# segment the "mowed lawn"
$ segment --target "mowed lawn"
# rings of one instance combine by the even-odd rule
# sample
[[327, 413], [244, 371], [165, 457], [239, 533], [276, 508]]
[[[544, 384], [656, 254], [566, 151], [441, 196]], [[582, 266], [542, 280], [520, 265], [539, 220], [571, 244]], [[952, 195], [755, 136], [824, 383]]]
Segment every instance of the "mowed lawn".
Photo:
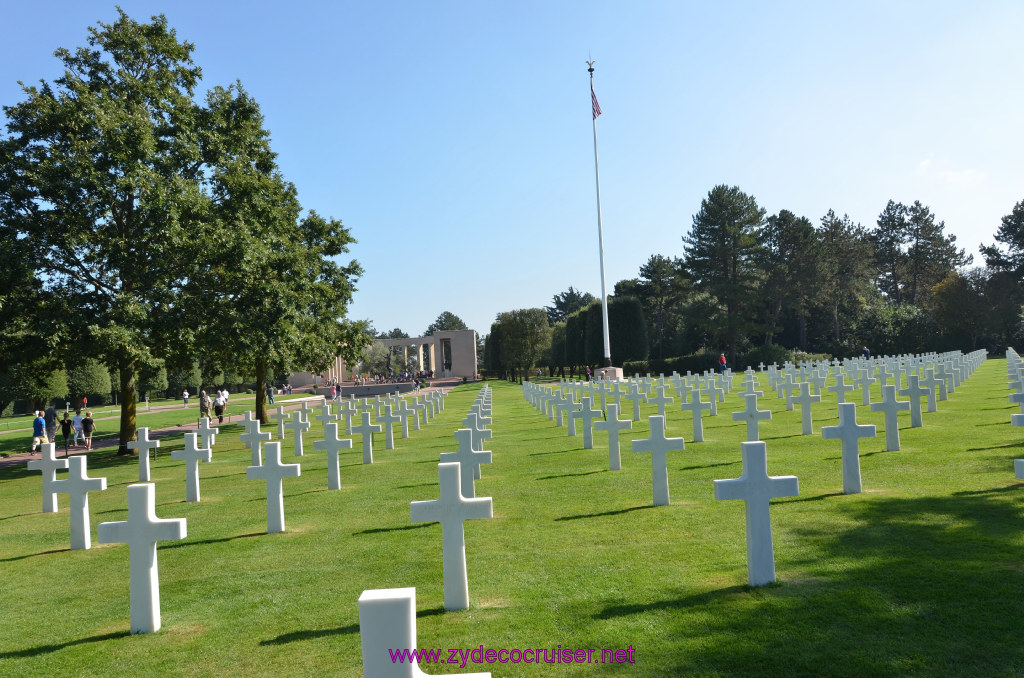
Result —
[[409, 502], [438, 498], [437, 455], [456, 449], [453, 435], [481, 384], [454, 389], [442, 414], [403, 441], [396, 426], [396, 451], [384, 451], [383, 434], [376, 435], [373, 465], [362, 465], [359, 440], [342, 458], [342, 490], [327, 491], [326, 454], [312, 449], [322, 430], [314, 419], [299, 460], [286, 437], [283, 459], [302, 464], [302, 477], [285, 480], [286, 533], [266, 535], [265, 483], [244, 476], [251, 456], [239, 441], [240, 425], [222, 427], [210, 464], [200, 464], [202, 503], [185, 504], [184, 463], [169, 459], [182, 438], [165, 440], [153, 468], [159, 518], [187, 518], [187, 539], [158, 546], [163, 629], [154, 634], [129, 636], [128, 546], [96, 543], [97, 523], [127, 519], [125, 486], [138, 479], [137, 460], [117, 457], [112, 449], [90, 453], [89, 473], [108, 478], [108, 490], [90, 494], [93, 549], [69, 551], [68, 496], [59, 495], [60, 513], [42, 514], [40, 474], [21, 467], [0, 470], [0, 675], [362, 676], [357, 600], [364, 589], [416, 587], [420, 648], [543, 648], [632, 649], [635, 663], [421, 665], [432, 675], [491, 670], [494, 676], [1010, 676], [1024, 674], [1024, 484], [1013, 477], [1013, 458], [1024, 457], [1024, 429], [1011, 428], [1005, 360], [990, 359], [915, 430], [901, 413], [902, 451], [885, 453], [881, 414], [858, 406], [858, 422], [879, 425], [878, 438], [861, 440], [863, 494], [843, 496], [839, 442], [822, 440], [820, 426], [837, 424], [835, 398], [828, 392], [814, 408], [814, 436], [800, 436], [800, 414], [769, 393], [761, 402], [775, 417], [761, 425], [771, 475], [798, 475], [801, 496], [772, 501], [777, 585], [747, 588], [743, 502], [714, 500], [712, 479], [739, 477], [745, 425], [730, 416], [742, 408], [738, 384], [705, 425], [705, 443], [691, 443], [691, 416], [669, 405], [669, 435], [686, 438], [686, 451], [669, 453], [670, 506], [652, 507], [650, 455], [631, 452], [628, 440], [648, 437], [646, 420], [622, 435], [622, 471], [608, 471], [607, 434], [596, 432], [592, 451], [527, 404], [518, 385], [489, 381], [493, 391], [493, 463], [485, 466], [475, 494], [493, 498], [494, 518], [465, 523], [471, 608], [444, 613], [440, 524], [411, 524]]

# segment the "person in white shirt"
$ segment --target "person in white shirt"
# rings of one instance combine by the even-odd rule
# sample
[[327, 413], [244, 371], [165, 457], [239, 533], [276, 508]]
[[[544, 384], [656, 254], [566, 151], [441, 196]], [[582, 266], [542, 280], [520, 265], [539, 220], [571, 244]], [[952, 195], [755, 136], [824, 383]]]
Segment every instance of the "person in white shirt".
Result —
[[74, 446], [78, 446], [79, 442], [79, 438], [81, 435], [84, 444], [83, 422], [83, 418], [80, 410], [76, 410], [76, 414], [72, 419], [72, 423], [74, 431]]
[[218, 392], [217, 396], [214, 401], [214, 411], [218, 418], [218, 423], [223, 424], [223, 416], [226, 403], [222, 392]]

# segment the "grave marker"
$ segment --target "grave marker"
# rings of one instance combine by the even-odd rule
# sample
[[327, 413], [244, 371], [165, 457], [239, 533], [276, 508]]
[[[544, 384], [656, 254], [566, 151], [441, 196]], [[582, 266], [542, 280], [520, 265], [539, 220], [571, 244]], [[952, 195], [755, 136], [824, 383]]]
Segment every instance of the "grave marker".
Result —
[[606, 407], [607, 415], [607, 419], [602, 421], [596, 421], [593, 427], [597, 430], [603, 430], [608, 432], [609, 450], [609, 467], [611, 471], [621, 470], [620, 448], [619, 433], [624, 430], [631, 430], [632, 426], [632, 420], [622, 420], [618, 419], [619, 409], [617, 405], [610, 403]]
[[186, 502], [193, 503], [200, 501], [200, 490], [198, 470], [198, 461], [203, 461], [208, 463], [212, 461], [212, 454], [210, 448], [201, 448], [197, 446], [197, 432], [186, 432], [184, 438], [185, 450], [175, 450], [171, 452], [171, 458], [175, 460], [181, 460], [186, 462]]
[[301, 467], [297, 464], [285, 465], [281, 463], [281, 442], [270, 442], [265, 445], [265, 463], [260, 466], [249, 466], [246, 470], [247, 479], [263, 479], [266, 483], [267, 515], [267, 533], [273, 533], [284, 532], [285, 526], [283, 495], [283, 479], [287, 477], [301, 477]]
[[341, 490], [340, 473], [339, 451], [352, 449], [352, 441], [348, 439], [340, 440], [338, 436], [338, 422], [329, 422], [324, 425], [324, 440], [313, 442], [313, 450], [326, 450], [328, 461], [328, 490]]
[[58, 512], [58, 503], [56, 493], [52, 488], [52, 483], [56, 481], [56, 471], [68, 469], [68, 458], [57, 459], [55, 455], [55, 443], [43, 443], [40, 447], [42, 457], [38, 460], [30, 460], [27, 464], [28, 470], [40, 470], [42, 474], [43, 513]]
[[362, 422], [359, 426], [353, 426], [353, 434], [360, 434], [362, 438], [363, 464], [373, 464], [373, 433], [380, 433], [383, 429], [382, 425], [371, 424], [371, 415], [369, 411], [366, 411], [361, 414]]
[[137, 440], [128, 442], [126, 446], [129, 449], [137, 450], [139, 461], [139, 482], [148, 482], [150, 479], [150, 464], [149, 453], [150, 449], [154, 450], [160, 446], [160, 440], [149, 440], [149, 427], [140, 427], [137, 432]]
[[310, 430], [311, 424], [303, 419], [301, 410], [296, 410], [284, 426], [293, 432], [294, 440], [294, 456], [303, 456], [303, 432]]
[[83, 455], [77, 455], [68, 459], [69, 465], [69, 474], [67, 478], [54, 481], [51, 485], [55, 492], [68, 494], [70, 507], [70, 546], [71, 550], [86, 549], [91, 548], [90, 520], [88, 498], [88, 491], [102, 491], [106, 489], [106, 478], [87, 478], [87, 457]]
[[647, 440], [632, 440], [632, 451], [643, 453], [652, 453], [652, 478], [654, 506], [669, 505], [669, 495], [669, 487], [667, 471], [667, 452], [672, 451], [683, 451], [685, 447], [683, 438], [665, 438], [665, 417], [652, 414], [649, 418], [650, 436]]
[[748, 394], [744, 394], [745, 402], [745, 410], [738, 412], [733, 412], [732, 417], [734, 421], [745, 421], [747, 440], [752, 442], [759, 440], [759, 422], [763, 420], [771, 420], [773, 413], [769, 410], [757, 410], [757, 404], [758, 397], [755, 392]]
[[841, 443], [842, 469], [844, 494], [853, 494], [862, 492], [861, 474], [859, 459], [859, 438], [876, 436], [876, 429], [874, 425], [858, 425], [856, 421], [856, 405], [852, 403], [843, 403], [838, 405], [840, 425], [823, 427], [821, 431], [823, 439], [839, 439]]
[[463, 496], [470, 498], [475, 498], [475, 487], [474, 478], [480, 477], [480, 464], [485, 463], [492, 463], [492, 453], [488, 451], [475, 451], [472, 446], [472, 431], [468, 429], [459, 429], [455, 431], [454, 437], [458, 443], [458, 451], [441, 453], [440, 459], [441, 463], [460, 462], [460, 472], [461, 476], [460, 485]]

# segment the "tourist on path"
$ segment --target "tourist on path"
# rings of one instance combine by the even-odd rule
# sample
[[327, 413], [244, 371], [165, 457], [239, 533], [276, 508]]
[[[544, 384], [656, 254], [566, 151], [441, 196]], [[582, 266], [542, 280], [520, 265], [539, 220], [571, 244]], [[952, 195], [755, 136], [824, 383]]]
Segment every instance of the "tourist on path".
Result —
[[51, 403], [46, 409], [44, 413], [44, 417], [47, 437], [49, 442], [55, 442], [58, 420], [58, 416], [56, 410]]
[[82, 427], [83, 418], [81, 414], [81, 410], [76, 409], [76, 413], [72, 420], [72, 423], [74, 431], [74, 446], [79, 446], [79, 438], [81, 437], [84, 444], [83, 425]]
[[870, 359], [870, 352], [869, 348], [865, 346], [862, 351], [862, 357], [865, 359]]
[[71, 436], [73, 429], [73, 423], [66, 411], [63, 418], [60, 423], [65, 449], [65, 456], [67, 457], [69, 453], [69, 437]]
[[720, 373], [724, 374], [726, 370], [727, 364], [726, 358], [722, 352], [718, 360], [719, 368]]
[[190, 395], [187, 389], [185, 389], [182, 394], [183, 400], [183, 407], [187, 408]]
[[35, 411], [36, 417], [33, 421], [33, 433], [32, 444], [30, 452], [35, 452], [36, 446], [47, 443], [48, 441], [45, 432], [45, 420], [41, 411]]
[[266, 394], [269, 404], [275, 404], [274, 398], [274, 394], [275, 388], [271, 385], [266, 385]]
[[211, 401], [205, 390], [201, 390], [199, 403], [200, 409], [200, 418], [205, 417], [210, 418]]
[[214, 401], [214, 411], [218, 418], [218, 423], [223, 423], [223, 416], [225, 404], [225, 400], [222, 393], [218, 392], [217, 396]]
[[94, 420], [93, 421], [91, 411], [87, 411], [85, 417], [82, 421], [83, 432], [86, 451], [91, 450], [91, 445], [93, 433], [96, 428]]

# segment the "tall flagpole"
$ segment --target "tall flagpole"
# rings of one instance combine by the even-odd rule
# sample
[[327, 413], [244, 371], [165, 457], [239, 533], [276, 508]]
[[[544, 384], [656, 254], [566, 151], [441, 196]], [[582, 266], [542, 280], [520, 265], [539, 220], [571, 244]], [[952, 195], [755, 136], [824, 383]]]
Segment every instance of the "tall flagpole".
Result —
[[594, 140], [595, 170], [598, 226], [602, 309], [604, 359], [602, 367], [611, 367], [609, 321], [607, 296], [606, 291], [602, 218], [597, 138], [596, 119], [602, 112], [596, 98], [593, 86], [594, 61], [587, 61], [590, 78], [590, 85], [592, 96], [593, 130]]

